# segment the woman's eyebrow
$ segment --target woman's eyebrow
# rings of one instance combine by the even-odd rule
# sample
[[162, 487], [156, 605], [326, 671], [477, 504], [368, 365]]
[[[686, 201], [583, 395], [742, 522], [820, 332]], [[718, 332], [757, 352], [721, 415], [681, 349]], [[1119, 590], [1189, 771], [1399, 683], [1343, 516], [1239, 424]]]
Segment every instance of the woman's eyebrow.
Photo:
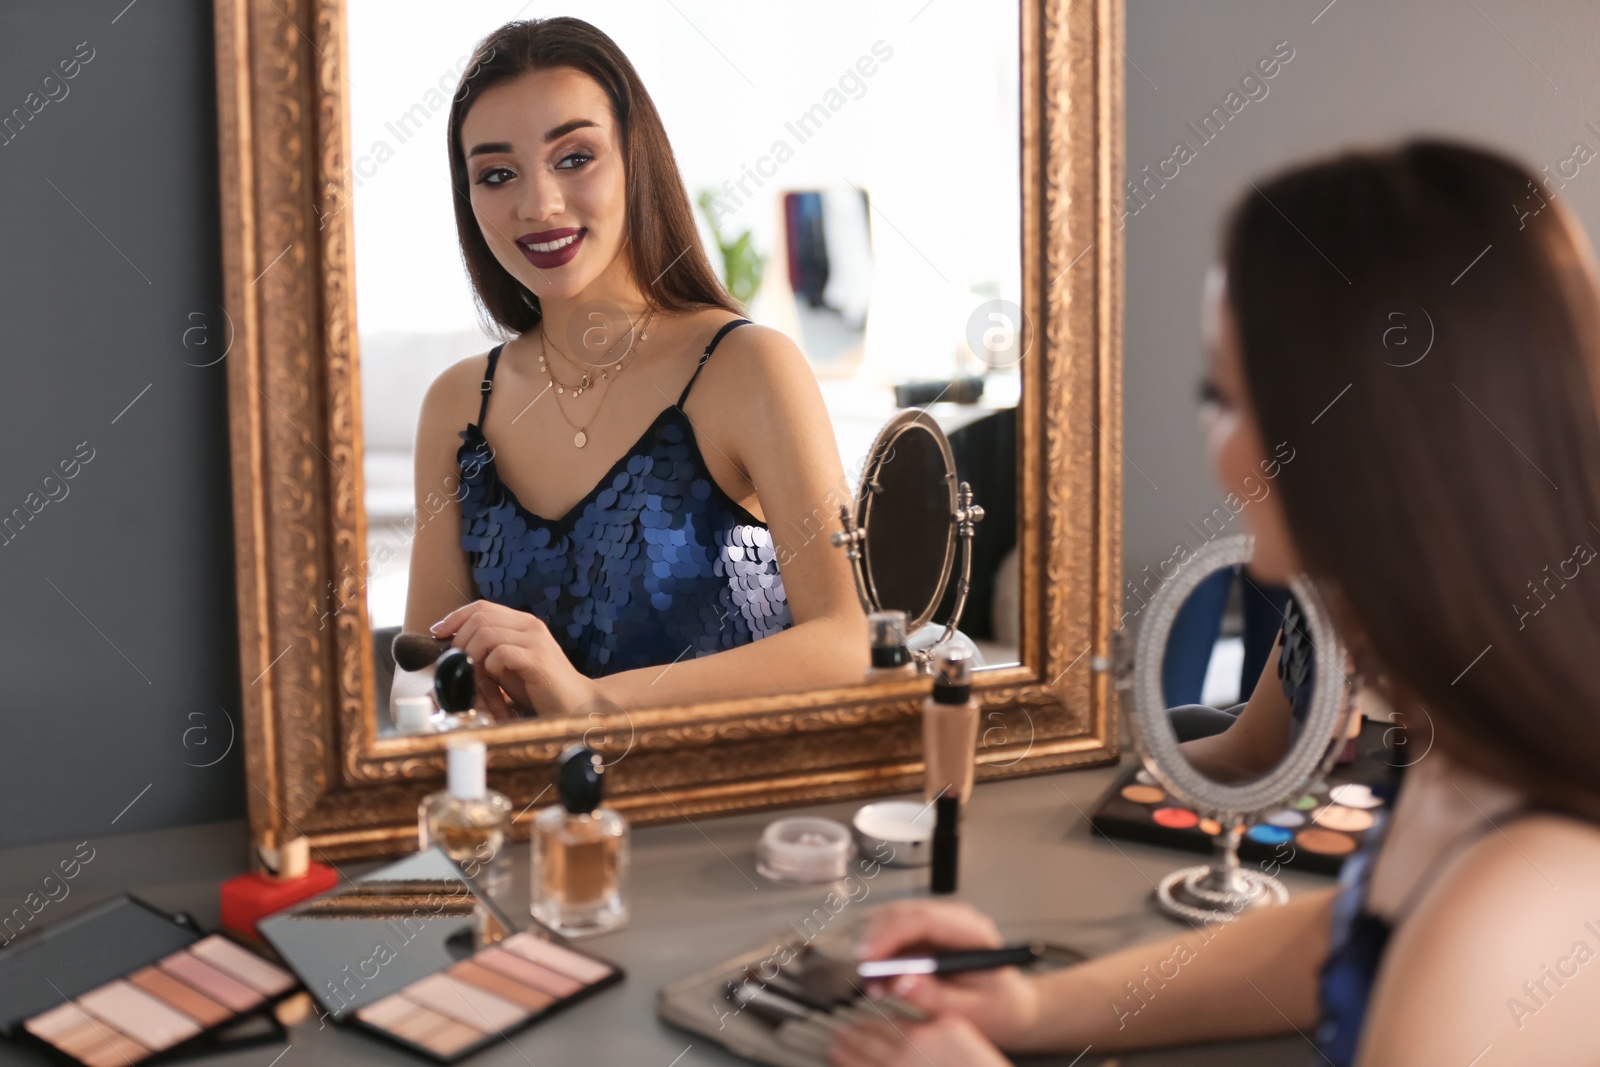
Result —
[[[577, 129], [589, 127], [599, 128], [599, 123], [583, 118], [576, 118], [560, 124], [546, 133], [543, 138], [544, 143], [549, 143]], [[512, 152], [512, 145], [508, 142], [490, 142], [476, 145], [468, 153], [469, 157], [485, 154]]]

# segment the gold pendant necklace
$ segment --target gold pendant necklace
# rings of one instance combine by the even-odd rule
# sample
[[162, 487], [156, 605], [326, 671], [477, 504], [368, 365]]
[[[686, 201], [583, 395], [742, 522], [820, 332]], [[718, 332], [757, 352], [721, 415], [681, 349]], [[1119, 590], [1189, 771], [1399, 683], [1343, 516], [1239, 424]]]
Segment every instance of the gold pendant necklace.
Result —
[[[556, 406], [562, 418], [574, 432], [573, 445], [581, 450], [587, 443], [587, 425], [593, 425], [609, 396], [609, 387], [604, 391], [599, 405], [586, 424], [580, 427], [572, 422], [562, 406], [560, 398], [566, 388], [573, 388], [572, 396], [577, 397], [590, 388], [592, 382], [589, 373], [585, 370], [579, 384], [575, 387], [568, 387], [557, 381], [548, 365], [546, 355], [546, 334], [541, 321], [540, 328], [541, 353], [539, 358], [540, 368], [557, 394]], [[623, 365], [635, 352], [630, 346], [630, 352], [620, 360], [612, 370], [620, 373]], [[653, 308], [644, 318], [639, 337], [641, 341], [647, 338], [648, 334], [642, 331], [654, 312]], [[601, 373], [602, 380], [609, 380], [610, 370]]]

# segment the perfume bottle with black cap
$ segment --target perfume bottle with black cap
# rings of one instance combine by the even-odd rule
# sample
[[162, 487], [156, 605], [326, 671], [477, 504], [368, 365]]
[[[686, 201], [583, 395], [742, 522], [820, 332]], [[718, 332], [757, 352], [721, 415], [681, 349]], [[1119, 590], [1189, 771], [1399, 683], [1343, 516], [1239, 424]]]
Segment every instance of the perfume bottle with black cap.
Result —
[[868, 683], [874, 683], [917, 678], [917, 667], [907, 645], [907, 613], [901, 610], [885, 610], [870, 613], [868, 617], [870, 660], [865, 679]]
[[487, 727], [496, 724], [490, 716], [474, 707], [477, 695], [474, 663], [463, 650], [451, 648], [440, 655], [434, 665], [433, 697], [440, 711], [433, 717], [432, 728], [437, 731]]
[[531, 914], [541, 923], [570, 938], [603, 933], [624, 926], [628, 917], [625, 890], [627, 872], [629, 828], [625, 818], [602, 805], [605, 766], [599, 754], [581, 744], [570, 745], [562, 754], [556, 774], [559, 803], [539, 811], [532, 826], [532, 869]]

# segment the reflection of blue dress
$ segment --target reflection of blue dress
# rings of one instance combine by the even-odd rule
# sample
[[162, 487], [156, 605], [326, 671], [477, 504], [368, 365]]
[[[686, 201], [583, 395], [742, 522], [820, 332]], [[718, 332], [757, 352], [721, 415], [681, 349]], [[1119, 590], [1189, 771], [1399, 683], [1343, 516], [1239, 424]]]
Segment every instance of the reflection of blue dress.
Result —
[[1286, 599], [1283, 625], [1279, 639], [1280, 649], [1277, 669], [1280, 682], [1291, 707], [1291, 742], [1296, 739], [1309, 711], [1315, 680], [1315, 651], [1311, 643], [1309, 630], [1295, 598], [1291, 595]]
[[711, 340], [677, 402], [664, 410], [586, 496], [561, 517], [550, 519], [532, 513], [499, 481], [493, 451], [481, 432], [501, 345], [489, 353], [478, 420], [467, 425], [457, 457], [463, 483], [461, 544], [469, 555], [477, 596], [530, 612], [544, 621], [575, 667], [588, 677], [671, 663], [743, 645], [789, 627], [793, 623], [768, 527], [724, 492], [710, 475], [682, 403], [721, 337], [747, 319], [726, 323]]

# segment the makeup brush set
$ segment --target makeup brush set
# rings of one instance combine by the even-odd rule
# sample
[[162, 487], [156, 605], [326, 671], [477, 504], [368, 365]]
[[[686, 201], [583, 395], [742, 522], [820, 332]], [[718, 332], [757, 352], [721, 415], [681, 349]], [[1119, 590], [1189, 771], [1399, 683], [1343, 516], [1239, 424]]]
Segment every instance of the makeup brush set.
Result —
[[901, 974], [945, 974], [1013, 965], [1045, 969], [1080, 962], [1084, 957], [1072, 949], [1045, 942], [1009, 945], [995, 949], [936, 953], [911, 952], [893, 960], [857, 961], [853, 952], [858, 923], [814, 938], [796, 936], [793, 928], [768, 945], [671, 984], [657, 994], [657, 1013], [664, 1021], [718, 1043], [739, 1056], [773, 1067], [826, 1067], [832, 1038], [839, 1029], [864, 1020], [885, 1019], [897, 1025], [919, 1022], [925, 1017], [914, 1005], [891, 995], [868, 997], [869, 983], [883, 983]]

